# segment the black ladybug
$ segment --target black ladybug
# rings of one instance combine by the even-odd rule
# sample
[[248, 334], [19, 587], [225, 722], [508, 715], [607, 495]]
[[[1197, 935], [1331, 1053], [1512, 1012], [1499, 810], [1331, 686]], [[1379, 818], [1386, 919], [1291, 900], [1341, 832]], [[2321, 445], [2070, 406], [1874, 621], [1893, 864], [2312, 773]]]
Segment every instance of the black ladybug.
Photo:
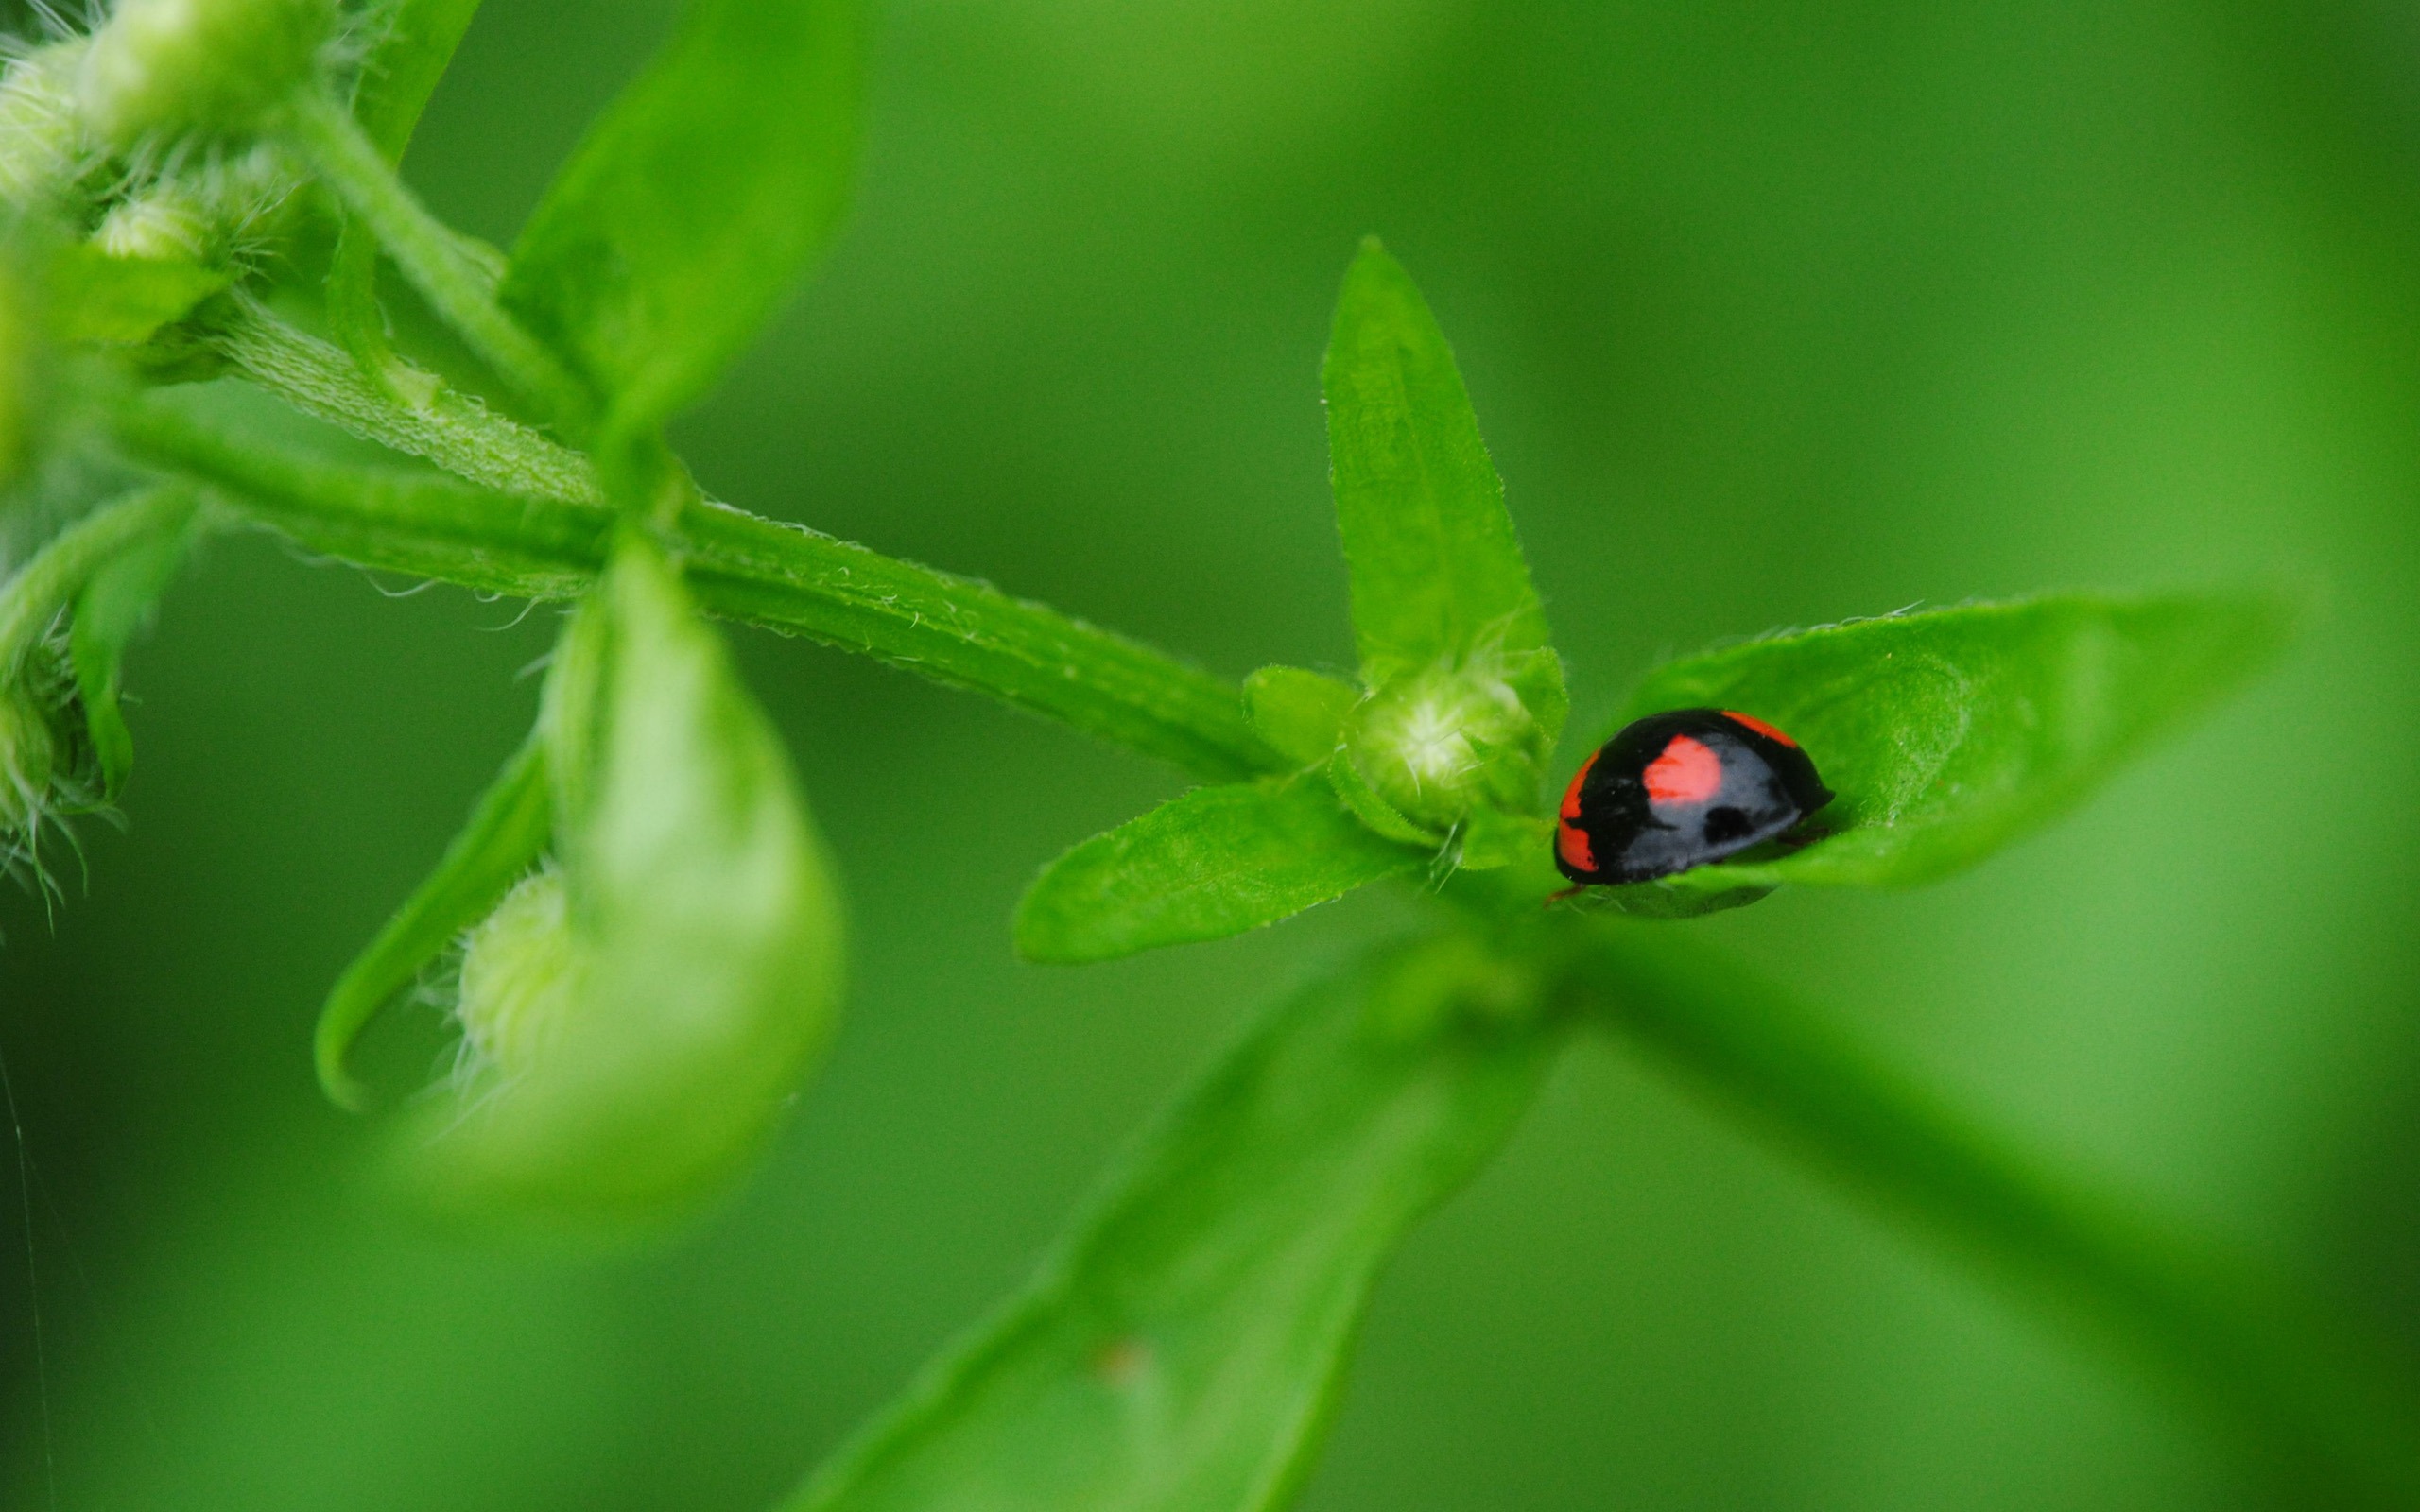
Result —
[[1563, 874], [1581, 885], [1627, 884], [1666, 876], [1719, 860], [1782, 834], [1834, 799], [1809, 758], [1794, 740], [1770, 724], [1739, 713], [1700, 708], [1658, 713], [1627, 726], [1580, 767], [1563, 800], [1556, 836], [1556, 862]]

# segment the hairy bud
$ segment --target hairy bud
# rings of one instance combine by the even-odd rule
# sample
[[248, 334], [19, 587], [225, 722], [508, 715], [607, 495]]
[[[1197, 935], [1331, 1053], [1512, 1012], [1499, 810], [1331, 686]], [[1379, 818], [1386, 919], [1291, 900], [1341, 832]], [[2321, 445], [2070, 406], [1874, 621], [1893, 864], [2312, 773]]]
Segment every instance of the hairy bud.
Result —
[[1523, 810], [1533, 799], [1545, 752], [1546, 733], [1514, 687], [1492, 667], [1482, 664], [1463, 667], [1433, 666], [1397, 678], [1361, 702], [1345, 723], [1345, 757], [1359, 783], [1416, 828], [1437, 835], [1453, 829], [1480, 805]]
[[80, 40], [44, 47], [9, 61], [0, 76], [0, 200], [20, 208], [37, 205], [60, 192], [74, 177], [80, 146], [75, 100], [76, 77], [88, 43]]
[[320, 50], [334, 32], [337, 14], [333, 0], [119, 0], [80, 62], [76, 96], [84, 126], [105, 146], [121, 152], [154, 135], [238, 133], [258, 129], [313, 75]]

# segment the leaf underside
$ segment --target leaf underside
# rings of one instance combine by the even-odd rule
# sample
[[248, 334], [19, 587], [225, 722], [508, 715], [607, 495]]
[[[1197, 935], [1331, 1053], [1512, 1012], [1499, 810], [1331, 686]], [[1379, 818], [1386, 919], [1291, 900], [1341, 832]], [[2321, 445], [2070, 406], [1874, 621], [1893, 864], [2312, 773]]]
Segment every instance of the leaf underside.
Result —
[[1623, 722], [1665, 710], [1702, 705], [1741, 711], [1783, 729], [1803, 745], [1838, 798], [1812, 823], [1828, 836], [1779, 859], [1702, 868], [1653, 885], [1672, 894], [1709, 894], [1789, 882], [1846, 885], [1906, 885], [1931, 881], [1970, 865], [2069, 810], [2129, 758], [2273, 662], [2292, 635], [2292, 605], [2270, 595], [2216, 593], [2061, 594], [1844, 624], [1746, 644], [1668, 664], [1651, 673], [1628, 701]]
[[1148, 1138], [1090, 1216], [1020, 1298], [929, 1371], [896, 1407], [788, 1503], [789, 1512], [1159, 1512], [1174, 1508], [1241, 1512], [1282, 1505], [1306, 1468], [1330, 1415], [1343, 1361], [1374, 1275], [1406, 1228], [1484, 1164], [1533, 1097], [1556, 1037], [1453, 1018], [1411, 1034], [1390, 1028], [1387, 973], [1372, 968], [1321, 984], [1281, 1007], [1209, 1073]]
[[1314, 774], [1288, 779], [1199, 788], [1072, 850], [1048, 867], [1021, 902], [1015, 920], [1015, 948], [1029, 960], [1069, 963], [1105, 959], [1161, 946], [1221, 937], [1266, 925], [1421, 863], [1419, 852], [1378, 838], [1345, 812], [1324, 782]]

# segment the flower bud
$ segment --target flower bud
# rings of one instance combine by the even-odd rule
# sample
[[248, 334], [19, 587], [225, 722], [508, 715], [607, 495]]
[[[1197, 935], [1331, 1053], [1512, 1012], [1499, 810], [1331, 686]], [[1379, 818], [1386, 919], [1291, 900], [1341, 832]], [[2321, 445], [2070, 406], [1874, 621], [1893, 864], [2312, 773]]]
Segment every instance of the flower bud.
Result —
[[465, 1038], [480, 1064], [494, 1066], [508, 1082], [538, 1068], [565, 1028], [574, 996], [575, 955], [562, 875], [549, 869], [521, 881], [468, 936], [461, 964], [457, 1012]]
[[81, 61], [76, 87], [79, 114], [94, 137], [113, 150], [126, 151], [152, 134], [233, 134], [257, 129], [309, 79], [337, 20], [334, 0], [119, 0]]
[[111, 257], [200, 263], [211, 260], [219, 241], [218, 229], [201, 197], [185, 184], [168, 180], [118, 203], [106, 214], [95, 232], [94, 241], [102, 251]]
[[594, 1224], [648, 1219], [713, 1193], [759, 1150], [820, 1057], [837, 1015], [842, 949], [838, 904], [823, 854], [779, 738], [735, 676], [719, 636], [699, 617], [673, 570], [652, 544], [634, 535], [621, 542], [604, 577], [575, 616], [551, 671], [542, 726], [559, 868], [522, 882], [471, 936], [461, 973], [460, 1018], [476, 1063], [459, 1099], [420, 1130], [412, 1160], [427, 1193], [446, 1208]]
[[1512, 683], [1491, 665], [1454, 667], [1440, 664], [1401, 676], [1360, 702], [1346, 722], [1344, 741], [1353, 777], [1413, 826], [1442, 836], [1481, 805], [1520, 811], [1533, 802], [1546, 742], [1543, 730]]
[[41, 689], [27, 684], [57, 679], [21, 676], [0, 692], [0, 835], [9, 836], [11, 849], [28, 839], [51, 810], [51, 791], [60, 765], [60, 737]]
[[0, 73], [0, 201], [21, 208], [36, 205], [57, 193], [74, 178], [79, 146], [75, 100], [75, 79], [88, 43], [80, 40], [47, 46], [9, 61]]

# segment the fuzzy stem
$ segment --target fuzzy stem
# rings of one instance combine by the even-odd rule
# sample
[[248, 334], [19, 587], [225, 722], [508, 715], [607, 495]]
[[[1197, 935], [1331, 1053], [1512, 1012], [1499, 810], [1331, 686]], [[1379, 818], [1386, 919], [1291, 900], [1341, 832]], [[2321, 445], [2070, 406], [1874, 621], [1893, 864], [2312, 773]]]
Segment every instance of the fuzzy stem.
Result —
[[553, 353], [511, 318], [495, 301], [493, 278], [464, 252], [459, 236], [427, 212], [345, 109], [314, 88], [298, 94], [288, 116], [288, 132], [295, 146], [351, 213], [376, 235], [397, 266], [440, 316], [485, 360], [549, 420], [574, 436], [582, 434], [593, 418], [594, 403], [588, 391]]
[[1729, 1107], [2019, 1285], [2115, 1337], [2169, 1382], [2211, 1409], [2298, 1505], [2384, 1508], [2420, 1505], [2420, 1400], [2401, 1371], [2360, 1341], [2364, 1335], [2216, 1245], [2171, 1226], [1996, 1137], [1955, 1107], [1878, 1061], [1850, 1037], [1747, 972], [1671, 939], [1656, 925], [1594, 923], [1574, 927], [1564, 991], [1568, 1004], [1674, 1065]]
[[[720, 616], [855, 650], [947, 685], [977, 691], [1215, 781], [1232, 781], [1286, 766], [1249, 729], [1236, 685], [1132, 641], [976, 582], [717, 504], [694, 501], [661, 533], [704, 609]], [[118, 439], [139, 460], [213, 486], [230, 508], [315, 552], [368, 568], [413, 574], [504, 595], [559, 599], [581, 592], [600, 566], [615, 516], [609, 508], [503, 493], [425, 472], [340, 465], [251, 436], [233, 437], [173, 401], [155, 398], [126, 404], [117, 415]]]
[[208, 332], [206, 340], [238, 373], [308, 413], [393, 450], [425, 458], [461, 477], [499, 490], [568, 503], [599, 504], [604, 499], [588, 458], [444, 386], [441, 380], [390, 356], [385, 391], [341, 352], [286, 323], [255, 300], [239, 295], [231, 301], [233, 312]]

